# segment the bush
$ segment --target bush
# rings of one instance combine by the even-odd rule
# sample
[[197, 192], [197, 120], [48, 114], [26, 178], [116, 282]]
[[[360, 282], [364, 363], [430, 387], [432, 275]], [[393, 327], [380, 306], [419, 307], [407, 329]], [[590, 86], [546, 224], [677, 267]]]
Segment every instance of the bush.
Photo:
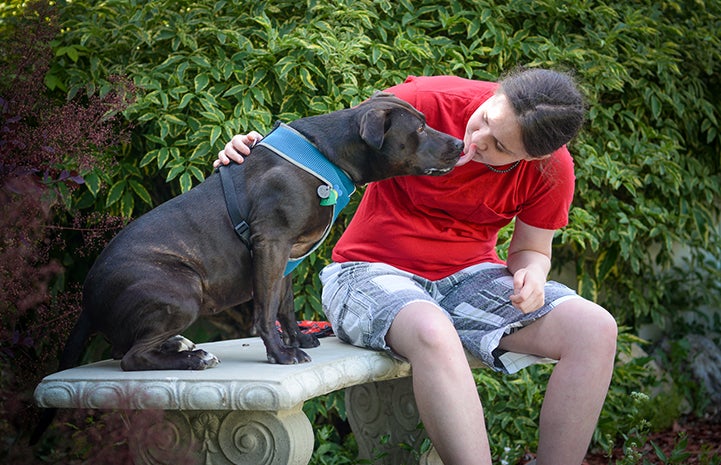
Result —
[[[92, 94], [81, 100], [55, 99], [47, 93], [43, 81], [53, 55], [49, 42], [58, 29], [55, 13], [46, 4], [32, 2], [15, 16], [6, 15], [5, 4], [0, 5], [0, 34], [3, 38], [3, 50], [0, 58], [0, 135], [0, 322], [0, 431], [3, 438], [0, 457], [16, 464], [18, 455], [7, 450], [33, 423], [32, 393], [43, 374], [56, 369], [58, 347], [62, 345], [79, 312], [79, 286], [71, 281], [65, 285], [66, 265], [82, 260], [83, 253], [66, 253], [81, 229], [85, 229], [87, 218], [73, 216], [75, 199], [84, 197], [83, 177], [96, 167], [109, 165], [103, 153], [123, 138], [123, 131], [109, 111], [119, 111], [126, 105], [124, 88], [119, 86], [102, 97]], [[111, 227], [112, 219], [97, 222]]]
[[[711, 1], [704, 9], [677, 3], [590, 5], [585, 2], [479, 2], [337, 1], [331, 2], [151, 1], [110, 0], [102, 2], [73, 1], [61, 8], [64, 31], [55, 42], [56, 64], [46, 79], [51, 88], [66, 89], [71, 97], [83, 89], [107, 91], [113, 86], [109, 76], [126, 74], [139, 89], [137, 101], [123, 114], [136, 125], [135, 137], [113, 172], [97, 173], [103, 188], [93, 192], [111, 212], [128, 217], [190, 187], [210, 172], [210, 161], [234, 133], [253, 129], [267, 131], [275, 119], [288, 120], [354, 105], [375, 91], [397, 83], [410, 74], [451, 74], [492, 80], [514, 66], [546, 66], [574, 70], [590, 101], [589, 124], [574, 144], [578, 184], [571, 224], [558, 235], [556, 265], [574, 264], [580, 293], [612, 309], [622, 323], [634, 325], [646, 321], [661, 322], [671, 311], [660, 304], [669, 290], [660, 274], [671, 265], [678, 244], [689, 245], [691, 255], [719, 251], [718, 217], [721, 194], [718, 123], [720, 84], [721, 40], [716, 33], [721, 6]], [[309, 276], [326, 263], [333, 240], [318, 252], [321, 259], [299, 270], [305, 285], [296, 289], [304, 309], [318, 285]], [[156, 187], [162, 179], [173, 187]]]

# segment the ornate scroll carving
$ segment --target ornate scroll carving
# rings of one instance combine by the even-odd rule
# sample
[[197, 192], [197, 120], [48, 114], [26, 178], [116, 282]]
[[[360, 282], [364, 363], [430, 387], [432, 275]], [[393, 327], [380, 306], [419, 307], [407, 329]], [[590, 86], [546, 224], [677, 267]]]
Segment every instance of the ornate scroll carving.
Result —
[[[131, 443], [137, 465], [188, 464], [188, 457], [195, 457], [190, 463], [209, 465], [306, 465], [311, 458], [314, 440], [311, 426], [300, 405], [291, 410], [278, 412], [204, 411], [166, 411], [162, 420], [152, 425], [152, 431], [146, 429], [143, 434], [134, 434]], [[136, 425], [130, 425], [134, 431]]]
[[401, 378], [393, 380], [369, 383], [346, 388], [345, 393], [345, 401], [349, 422], [355, 434], [359, 449], [360, 459], [373, 459], [384, 453], [381, 463], [394, 464], [410, 464], [415, 460], [412, 451], [407, 447], [399, 447], [400, 444], [404, 444], [417, 451], [426, 436], [425, 431], [419, 426], [420, 420], [413, 395], [411, 378]]

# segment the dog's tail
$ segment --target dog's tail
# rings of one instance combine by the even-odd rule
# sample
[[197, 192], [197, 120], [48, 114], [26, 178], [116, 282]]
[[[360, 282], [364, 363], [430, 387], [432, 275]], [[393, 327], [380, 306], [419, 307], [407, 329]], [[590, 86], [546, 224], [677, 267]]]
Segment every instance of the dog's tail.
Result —
[[[90, 321], [85, 312], [81, 312], [80, 318], [72, 330], [66, 343], [60, 358], [58, 370], [60, 371], [74, 367], [79, 364], [91, 334], [91, 326]], [[30, 436], [29, 443], [31, 446], [36, 444], [40, 439], [53, 420], [57, 412], [57, 408], [47, 408], [42, 410], [38, 423]]]

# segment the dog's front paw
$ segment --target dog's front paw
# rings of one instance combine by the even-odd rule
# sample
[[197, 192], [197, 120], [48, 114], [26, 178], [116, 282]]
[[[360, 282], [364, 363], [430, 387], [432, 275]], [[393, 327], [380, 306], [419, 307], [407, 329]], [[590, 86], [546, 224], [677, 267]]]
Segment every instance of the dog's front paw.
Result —
[[277, 351], [274, 353], [268, 352], [267, 354], [268, 362], [276, 364], [284, 364], [286, 365], [293, 364], [310, 362], [312, 358], [303, 351], [299, 349], [291, 347], [287, 347]]
[[202, 349], [187, 352], [188, 362], [188, 369], [195, 370], [203, 370], [207, 368], [211, 368], [217, 366], [221, 361], [214, 355]]
[[200, 350], [205, 354], [202, 358], [203, 362], [206, 364], [206, 368], [211, 368], [216, 366], [220, 363], [220, 359], [211, 353], [207, 352], [208, 351]]

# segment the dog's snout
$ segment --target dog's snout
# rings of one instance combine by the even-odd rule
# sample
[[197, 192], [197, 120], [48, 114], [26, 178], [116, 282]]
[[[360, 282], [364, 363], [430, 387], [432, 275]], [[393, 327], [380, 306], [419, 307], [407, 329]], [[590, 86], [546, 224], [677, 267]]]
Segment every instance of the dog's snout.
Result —
[[454, 137], [448, 139], [445, 152], [444, 160], [458, 159], [462, 153], [464, 146], [463, 141]]
[[458, 152], [462, 151], [464, 147], [464, 144], [462, 140], [458, 139], [454, 139], [453, 143], [452, 144], [455, 150]]

